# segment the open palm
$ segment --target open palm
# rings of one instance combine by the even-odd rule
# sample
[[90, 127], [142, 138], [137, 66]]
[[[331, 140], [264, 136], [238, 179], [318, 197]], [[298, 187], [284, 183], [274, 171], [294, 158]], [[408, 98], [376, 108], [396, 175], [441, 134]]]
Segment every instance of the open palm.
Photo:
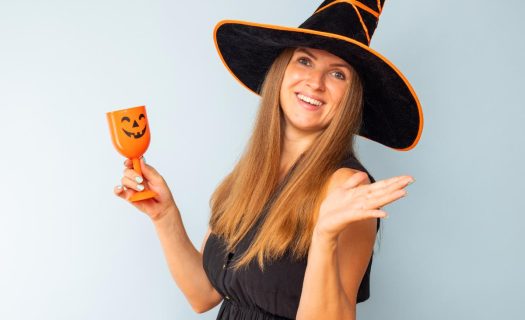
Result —
[[381, 208], [386, 205], [403, 197], [407, 194], [405, 187], [413, 181], [413, 178], [409, 176], [397, 176], [387, 179], [381, 180], [371, 184], [362, 184], [368, 176], [364, 173], [360, 172], [353, 175], [342, 184], [331, 191], [322, 202], [320, 209], [316, 227], [317, 231], [331, 238], [336, 238], [345, 228], [349, 224], [358, 221], [375, 218], [383, 218], [388, 215]]

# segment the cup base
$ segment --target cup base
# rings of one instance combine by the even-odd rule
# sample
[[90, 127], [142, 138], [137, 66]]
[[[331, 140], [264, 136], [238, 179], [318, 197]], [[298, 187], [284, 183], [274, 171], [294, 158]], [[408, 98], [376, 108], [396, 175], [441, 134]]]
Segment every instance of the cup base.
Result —
[[149, 199], [154, 197], [158, 195], [154, 192], [150, 190], [143, 190], [145, 191], [138, 192], [132, 195], [128, 200], [134, 202]]

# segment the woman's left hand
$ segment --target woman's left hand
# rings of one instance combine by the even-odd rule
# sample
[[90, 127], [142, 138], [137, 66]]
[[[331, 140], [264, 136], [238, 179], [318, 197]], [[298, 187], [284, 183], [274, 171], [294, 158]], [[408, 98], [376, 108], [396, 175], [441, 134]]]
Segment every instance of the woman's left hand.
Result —
[[351, 223], [358, 221], [375, 218], [382, 218], [387, 217], [386, 211], [380, 210], [383, 206], [388, 204], [405, 196], [408, 193], [404, 189], [407, 185], [414, 181], [412, 177], [408, 176], [398, 176], [387, 179], [381, 180], [371, 184], [362, 184], [367, 178], [367, 174], [363, 172], [359, 172], [354, 174], [341, 185], [336, 187], [328, 193], [321, 205], [314, 233], [318, 236], [322, 237], [329, 241], [336, 241], [339, 234]]

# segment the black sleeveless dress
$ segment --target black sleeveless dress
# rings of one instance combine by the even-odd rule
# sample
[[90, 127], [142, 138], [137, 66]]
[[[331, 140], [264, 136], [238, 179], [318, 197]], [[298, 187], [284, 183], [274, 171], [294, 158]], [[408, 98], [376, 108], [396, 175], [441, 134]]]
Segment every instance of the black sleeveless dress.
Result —
[[[213, 233], [209, 234], [203, 253], [203, 266], [208, 277], [213, 286], [224, 298], [217, 317], [218, 320], [259, 320], [294, 319], [298, 309], [306, 266], [307, 258], [297, 261], [292, 260], [291, 256], [286, 254], [278, 260], [266, 263], [263, 273], [255, 260], [246, 267], [234, 272], [230, 267], [233, 260], [247, 250], [257, 231], [262, 219], [258, 220], [235, 249], [235, 252], [227, 252], [225, 243]], [[367, 300], [369, 296], [370, 273], [372, 262], [372, 256], [360, 285], [357, 297], [357, 303]], [[367, 173], [371, 182], [375, 181], [365, 168], [352, 156], [340, 165]], [[276, 189], [272, 199], [280, 192], [295, 167], [294, 166]], [[379, 219], [377, 219], [377, 229], [379, 229]], [[268, 211], [263, 210], [261, 217]]]

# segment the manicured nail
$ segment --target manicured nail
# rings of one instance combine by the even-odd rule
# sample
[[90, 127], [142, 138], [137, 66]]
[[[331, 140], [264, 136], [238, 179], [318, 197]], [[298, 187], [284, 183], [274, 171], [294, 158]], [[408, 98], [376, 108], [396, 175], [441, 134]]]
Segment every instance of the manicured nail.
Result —
[[117, 189], [120, 190], [124, 187], [121, 185], [117, 185]]
[[415, 182], [415, 179], [412, 178], [408, 183], [407, 185], [409, 185]]
[[143, 182], [143, 178], [140, 176], [136, 176], [135, 179], [136, 182], [140, 184], [141, 183]]
[[144, 189], [144, 185], [140, 184], [138, 184], [136, 188], [138, 189], [136, 190], [143, 191]]

